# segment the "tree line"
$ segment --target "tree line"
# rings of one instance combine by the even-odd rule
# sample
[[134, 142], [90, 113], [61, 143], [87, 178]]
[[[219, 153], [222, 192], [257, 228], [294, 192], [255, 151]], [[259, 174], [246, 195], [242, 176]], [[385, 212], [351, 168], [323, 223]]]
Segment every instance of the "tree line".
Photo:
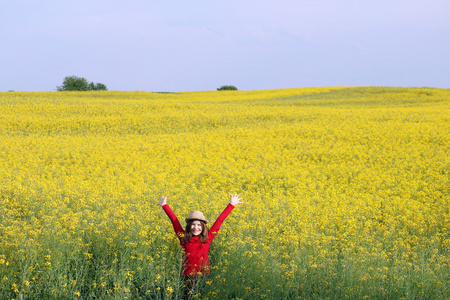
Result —
[[[86, 78], [75, 76], [69, 76], [65, 77], [61, 86], [57, 86], [56, 89], [58, 91], [102, 91], [102, 90], [106, 91], [107, 89], [106, 85], [102, 83], [87, 82]], [[239, 90], [235, 86], [229, 85], [224, 85], [217, 89], [218, 91], [231, 90]]]
[[57, 86], [57, 91], [96, 91], [107, 90], [106, 84], [100, 83], [88, 82], [85, 78], [76, 76], [68, 76], [64, 78], [63, 83], [61, 86]]

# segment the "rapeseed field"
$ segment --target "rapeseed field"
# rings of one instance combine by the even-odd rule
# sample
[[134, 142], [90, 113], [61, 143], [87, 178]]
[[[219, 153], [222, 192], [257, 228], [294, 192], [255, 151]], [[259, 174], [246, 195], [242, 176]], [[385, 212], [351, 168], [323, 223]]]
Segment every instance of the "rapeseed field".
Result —
[[213, 222], [227, 205], [230, 193], [240, 193], [244, 203], [236, 207], [223, 225], [210, 250], [211, 272], [200, 293], [192, 295], [192, 299], [450, 299], [450, 90], [426, 88], [337, 87], [253, 91], [161, 93], [133, 92], [0, 92], [0, 299], [178, 299], [182, 298], [181, 251], [170, 222], [157, 204], [161, 195], [168, 194], [170, 206], [182, 221], [192, 209], [200, 210]]

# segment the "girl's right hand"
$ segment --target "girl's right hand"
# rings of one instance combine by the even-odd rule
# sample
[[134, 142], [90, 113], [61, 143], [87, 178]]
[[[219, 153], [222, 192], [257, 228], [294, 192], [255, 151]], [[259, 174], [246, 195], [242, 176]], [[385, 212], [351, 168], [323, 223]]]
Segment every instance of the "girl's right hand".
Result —
[[167, 199], [168, 195], [165, 195], [161, 197], [158, 204], [156, 205], [165, 206], [163, 205], [167, 204]]

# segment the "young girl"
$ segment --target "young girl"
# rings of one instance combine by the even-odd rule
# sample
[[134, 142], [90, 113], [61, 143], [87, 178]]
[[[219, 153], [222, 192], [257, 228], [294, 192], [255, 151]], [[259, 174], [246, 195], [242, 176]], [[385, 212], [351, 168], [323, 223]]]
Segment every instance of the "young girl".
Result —
[[186, 287], [185, 293], [187, 293], [195, 287], [198, 278], [209, 275], [210, 271], [210, 265], [208, 257], [209, 248], [211, 243], [216, 236], [223, 222], [233, 209], [235, 205], [242, 203], [240, 197], [236, 193], [230, 196], [230, 203], [221, 214], [210, 229], [205, 225], [209, 222], [200, 211], [192, 211], [185, 220], [187, 224], [184, 231], [176, 216], [167, 203], [167, 195], [161, 197], [158, 204], [161, 206], [171, 221], [175, 232], [180, 242], [183, 252], [183, 271]]

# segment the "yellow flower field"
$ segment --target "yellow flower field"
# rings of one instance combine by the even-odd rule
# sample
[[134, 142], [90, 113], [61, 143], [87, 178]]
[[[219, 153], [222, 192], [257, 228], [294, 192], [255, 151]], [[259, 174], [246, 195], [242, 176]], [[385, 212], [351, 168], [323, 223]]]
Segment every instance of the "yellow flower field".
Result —
[[193, 209], [201, 210], [213, 222], [226, 206], [231, 192], [241, 194], [244, 203], [234, 209], [211, 246], [210, 257], [212, 270], [200, 294], [194, 294], [191, 298], [212, 299], [448, 299], [450, 292], [450, 90], [425, 88], [337, 87], [253, 91], [162, 93], [132, 92], [0, 92], [0, 299], [180, 299], [183, 291], [181, 276], [181, 252], [170, 222], [157, 203], [160, 195], [169, 194], [168, 202], [181, 221]]

